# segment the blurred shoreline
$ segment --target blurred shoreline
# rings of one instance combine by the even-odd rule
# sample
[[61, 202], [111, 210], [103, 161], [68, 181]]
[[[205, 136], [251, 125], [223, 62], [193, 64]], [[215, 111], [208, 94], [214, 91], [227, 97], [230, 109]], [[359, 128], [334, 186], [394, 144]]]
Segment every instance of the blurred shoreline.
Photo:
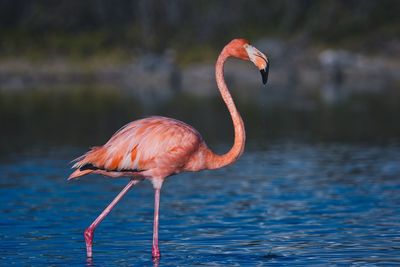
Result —
[[[146, 116], [157, 114], [180, 119], [195, 126], [210, 143], [231, 143], [233, 130], [229, 116], [217, 90], [214, 74], [214, 62], [180, 65], [176, 60], [176, 52], [169, 50], [162, 55], [147, 54], [123, 63], [101, 61], [71, 62], [60, 60], [42, 62], [12, 61], [0, 62], [0, 117], [3, 127], [0, 148], [3, 152], [37, 145], [43, 147], [60, 144], [75, 146], [104, 143], [110, 135], [127, 122]], [[267, 86], [263, 86], [258, 71], [248, 62], [233, 60], [228, 61], [225, 71], [226, 80], [245, 121], [249, 140], [260, 146], [274, 140], [292, 140], [318, 142], [360, 142], [385, 143], [398, 142], [400, 137], [400, 125], [397, 120], [400, 113], [400, 62], [394, 57], [377, 56], [373, 57], [342, 50], [320, 49], [299, 43], [289, 43], [276, 39], [260, 39], [253, 44], [266, 53], [271, 59], [270, 80]]]
[[[310, 46], [306, 43], [296, 42], [288, 42], [278, 39], [269, 39], [265, 38], [254, 42], [257, 47], [268, 54], [271, 62], [271, 71], [268, 87], [270, 92], [264, 97], [260, 95], [260, 83], [258, 74], [246, 63], [235, 60], [227, 63], [225, 71], [225, 76], [231, 90], [240, 97], [255, 101], [268, 102], [305, 101], [311, 95], [320, 97], [322, 101], [329, 103], [343, 100], [356, 93], [362, 93], [393, 94], [399, 97], [400, 79], [400, 60], [395, 57], [380, 55], [371, 56], [342, 49], [322, 49]], [[27, 90], [37, 88], [67, 89], [73, 87], [99, 87], [122, 91], [134, 96], [147, 106], [156, 105], [161, 102], [170, 101], [178, 92], [198, 96], [213, 96], [217, 95], [214, 73], [214, 62], [193, 63], [182, 65], [177, 62], [177, 51], [169, 49], [161, 55], [150, 53], [129, 60], [109, 62], [96, 57], [86, 61], [70, 61], [64, 58], [56, 58], [39, 61], [31, 61], [9, 58], [0, 62], [0, 91], [7, 91]]]

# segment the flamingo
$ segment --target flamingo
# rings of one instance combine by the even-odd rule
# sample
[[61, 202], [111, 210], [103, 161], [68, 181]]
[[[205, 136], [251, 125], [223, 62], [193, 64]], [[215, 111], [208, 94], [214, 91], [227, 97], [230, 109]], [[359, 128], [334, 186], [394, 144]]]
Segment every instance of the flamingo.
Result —
[[92, 246], [95, 229], [130, 189], [141, 181], [150, 180], [154, 189], [154, 211], [152, 257], [158, 260], [161, 256], [158, 241], [160, 191], [164, 181], [168, 177], [183, 172], [194, 172], [207, 169], [217, 169], [231, 164], [237, 160], [244, 151], [245, 141], [245, 130], [243, 121], [235, 105], [224, 79], [223, 69], [225, 61], [230, 57], [252, 61], [261, 72], [263, 84], [266, 84], [268, 78], [269, 64], [268, 58], [256, 48], [250, 45], [247, 40], [239, 38], [231, 41], [224, 47], [217, 59], [215, 73], [218, 88], [231, 116], [234, 127], [234, 143], [231, 149], [223, 155], [219, 155], [210, 150], [197, 130], [185, 123], [175, 119], [158, 116], [148, 117], [128, 123], [115, 133], [105, 145], [93, 148], [85, 154], [74, 160], [73, 168], [77, 169], [69, 176], [68, 181], [89, 174], [99, 174], [111, 177], [120, 177], [125, 176], [130, 177], [130, 181], [115, 198], [84, 232], [86, 247], [87, 257], [92, 259]]

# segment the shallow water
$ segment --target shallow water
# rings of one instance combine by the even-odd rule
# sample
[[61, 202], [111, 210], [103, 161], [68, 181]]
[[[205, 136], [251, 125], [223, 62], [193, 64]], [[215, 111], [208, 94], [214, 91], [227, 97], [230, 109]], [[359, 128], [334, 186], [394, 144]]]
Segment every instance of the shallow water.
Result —
[[66, 182], [69, 171], [69, 161], [84, 150], [55, 149], [50, 152], [33, 152], [9, 156], [0, 162], [1, 185], [0, 252], [0, 265], [66, 266], [77, 265], [110, 266], [264, 266], [365, 266], [400, 265], [400, 146], [385, 147], [342, 145], [338, 144], [322, 145], [279, 144], [269, 146], [265, 151], [247, 151], [235, 165], [221, 170], [183, 174], [172, 177], [165, 183], [161, 195], [160, 236], [161, 261], [153, 263], [151, 259], [151, 248], [153, 209], [153, 193], [149, 182], [141, 183], [129, 193], [96, 230], [94, 241], [94, 259], [87, 262], [82, 232], [111, 200], [125, 184], [126, 180], [114, 180], [97, 176], [89, 176], [78, 181]]

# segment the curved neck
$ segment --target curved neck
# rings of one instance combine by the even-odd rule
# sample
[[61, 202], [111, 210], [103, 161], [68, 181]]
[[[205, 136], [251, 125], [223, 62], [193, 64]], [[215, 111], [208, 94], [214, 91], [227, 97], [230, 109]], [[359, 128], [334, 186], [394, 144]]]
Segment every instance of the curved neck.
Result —
[[226, 52], [226, 49], [223, 49], [217, 60], [216, 65], [216, 79], [218, 88], [231, 116], [233, 122], [234, 132], [234, 143], [232, 147], [226, 154], [220, 155], [210, 152], [212, 153], [207, 163], [208, 168], [211, 169], [221, 168], [234, 162], [238, 159], [243, 152], [245, 144], [245, 131], [244, 124], [240, 115], [235, 105], [231, 95], [228, 89], [224, 79], [224, 64], [226, 60], [229, 56]]

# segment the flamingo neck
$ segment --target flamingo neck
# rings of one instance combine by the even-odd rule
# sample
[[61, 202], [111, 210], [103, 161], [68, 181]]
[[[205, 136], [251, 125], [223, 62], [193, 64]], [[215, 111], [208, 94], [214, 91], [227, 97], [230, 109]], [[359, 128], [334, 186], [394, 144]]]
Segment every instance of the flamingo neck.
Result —
[[229, 56], [224, 48], [217, 60], [216, 65], [216, 79], [218, 88], [225, 103], [228, 109], [232, 119], [234, 128], [234, 143], [231, 149], [226, 153], [222, 155], [218, 155], [212, 152], [208, 158], [207, 165], [209, 169], [215, 169], [223, 167], [233, 163], [238, 159], [243, 152], [245, 144], [245, 130], [243, 121], [235, 105], [231, 95], [228, 89], [224, 79], [224, 64], [226, 60]]

